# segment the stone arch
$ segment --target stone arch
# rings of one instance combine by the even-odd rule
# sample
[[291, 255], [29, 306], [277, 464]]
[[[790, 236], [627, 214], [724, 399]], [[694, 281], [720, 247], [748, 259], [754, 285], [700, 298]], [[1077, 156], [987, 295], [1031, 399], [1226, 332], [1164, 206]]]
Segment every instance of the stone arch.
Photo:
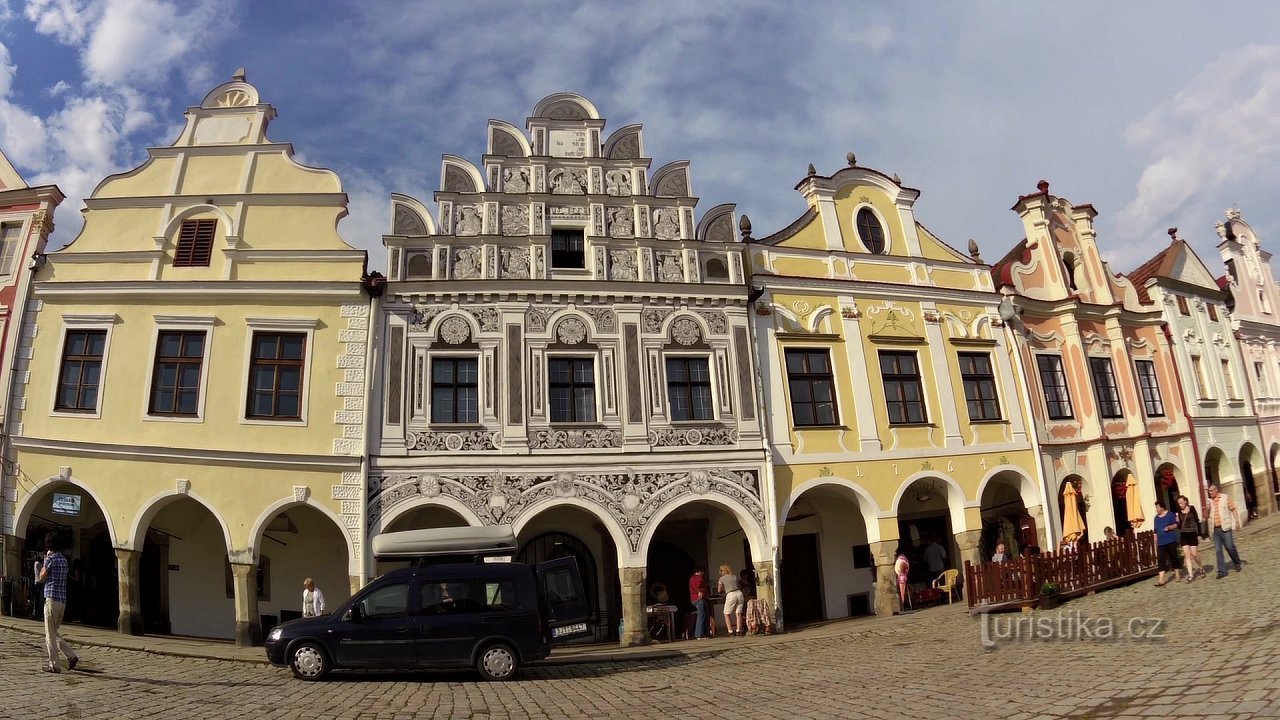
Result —
[[1204, 464], [1204, 472], [1206, 485], [1218, 484], [1220, 486], [1232, 477], [1232, 473], [1230, 467], [1226, 465], [1226, 456], [1222, 448], [1212, 446], [1205, 451]]
[[707, 319], [687, 308], [680, 308], [663, 320], [660, 326], [660, 334], [666, 341], [671, 341], [675, 323], [682, 319], [692, 320], [698, 327], [702, 342], [706, 342], [711, 335], [711, 329]]
[[464, 158], [452, 155], [444, 155], [442, 159], [441, 174], [441, 188], [443, 192], [474, 193], [482, 192], [485, 187], [483, 176], [475, 166]]
[[415, 510], [425, 507], [439, 507], [453, 512], [463, 519], [469, 526], [475, 527], [487, 524], [484, 520], [465, 504], [456, 498], [442, 494], [434, 497], [421, 497], [411, 502], [405, 502], [398, 504], [380, 516], [376, 526], [370, 527], [368, 535], [371, 537], [379, 532], [385, 532], [385, 528], [391, 527], [397, 519]]
[[224, 518], [215, 510], [214, 506], [193, 492], [175, 489], [156, 494], [143, 503], [130, 529], [129, 544], [120, 547], [125, 549], [142, 551], [145, 536], [153, 520], [163, 508], [180, 499], [187, 498], [194, 500], [212, 515], [221, 528], [228, 559], [232, 562], [249, 562], [244, 558], [238, 558], [232, 536]]
[[670, 162], [653, 172], [649, 186], [654, 196], [659, 197], [688, 197], [693, 195], [688, 170], [690, 163], [686, 160]]
[[[549, 320], [547, 326], [552, 342], [558, 341], [567, 345], [576, 345], [580, 344], [595, 345], [599, 342], [600, 332], [594, 319], [579, 310], [565, 308], [554, 314]], [[572, 343], [560, 336], [563, 324], [574, 319], [580, 320], [585, 326], [585, 334], [583, 338]], [[575, 333], [571, 331], [566, 331], [570, 337]]]
[[443, 312], [429, 323], [427, 330], [429, 335], [438, 340], [448, 341], [440, 337], [445, 322], [453, 318], [460, 318], [467, 326], [469, 330], [469, 338], [461, 343], [475, 342], [481, 332], [479, 322], [469, 313], [457, 308], [452, 308]]
[[620, 128], [612, 133], [603, 144], [603, 156], [612, 159], [637, 159], [643, 157], [643, 149], [641, 131], [641, 124], [632, 124]]
[[1023, 469], [1014, 465], [1000, 465], [990, 469], [980, 482], [976, 494], [980, 503], [988, 486], [993, 481], [1003, 480], [1011, 477], [1015, 479], [1018, 490], [1026, 507], [1043, 506], [1044, 500], [1035, 483]]
[[679, 508], [693, 503], [702, 502], [714, 505], [732, 514], [737, 520], [747, 538], [750, 545], [753, 562], [772, 561], [772, 549], [763, 526], [763, 517], [757, 518], [752, 511], [734, 499], [720, 493], [713, 491], [705, 494], [695, 495], [691, 494], [669, 502], [658, 508], [648, 519], [642, 529], [638, 543], [636, 556], [642, 559], [646, 558], [655, 533], [666, 517]]
[[107, 527], [108, 533], [113, 543], [119, 546], [120, 541], [117, 535], [110, 511], [99, 495], [83, 482], [71, 475], [66, 476], [56, 475], [37, 482], [26, 495], [25, 499], [19, 504], [15, 519], [13, 534], [18, 537], [24, 537], [38, 498], [42, 497], [45, 491], [59, 484], [70, 484], [81, 490], [91, 497], [103, 513]]
[[557, 507], [573, 507], [584, 511], [597, 519], [605, 527], [613, 541], [620, 559], [633, 556], [625, 530], [617, 518], [605, 508], [599, 504], [578, 496], [546, 498], [523, 509], [512, 524], [513, 533], [518, 536], [522, 531], [537, 515]]
[[902, 501], [906, 493], [912, 485], [921, 480], [941, 480], [947, 490], [947, 505], [952, 524], [952, 532], [957, 533], [970, 530], [965, 515], [965, 509], [969, 504], [969, 500], [957, 481], [945, 473], [929, 470], [915, 473], [904, 480], [896, 491], [891, 507], [894, 515], [900, 514]]
[[295, 507], [308, 507], [313, 508], [332, 521], [343, 538], [347, 547], [349, 575], [360, 575], [360, 564], [357, 558], [355, 542], [351, 533], [336, 513], [311, 497], [300, 501], [293, 494], [277, 501], [265, 509], [254, 522], [249, 537], [248, 551], [253, 561], [257, 563], [261, 548], [261, 540], [268, 524], [279, 514]]
[[558, 92], [546, 96], [535, 105], [532, 116], [538, 118], [561, 119], [600, 119], [599, 112], [593, 104], [583, 96], [569, 92]]
[[198, 204], [183, 209], [175, 214], [167, 221], [158, 237], [163, 240], [163, 245], [168, 245], [172, 239], [176, 244], [176, 234], [182, 222], [186, 219], [198, 214], [207, 213], [214, 215], [218, 221], [224, 237], [238, 237], [238, 228], [232, 218], [222, 209], [214, 205], [204, 204]]
[[527, 157], [532, 155], [532, 149], [525, 135], [513, 125], [502, 120], [489, 119], [489, 138], [488, 153], [495, 155], [500, 155], [506, 157]]
[[734, 242], [737, 238], [734, 228], [733, 216], [737, 205], [732, 203], [725, 203], [712, 208], [704, 214], [696, 229], [696, 238], [703, 241], [720, 242]]
[[432, 274], [433, 258], [433, 253], [429, 252], [417, 252], [409, 255], [404, 275], [406, 279], [430, 279]]
[[390, 234], [395, 235], [418, 236], [431, 236], [437, 234], [437, 229], [431, 212], [418, 200], [410, 196], [399, 193], [391, 193], [392, 211]]
[[838, 487], [853, 493], [856, 497], [866, 528], [868, 542], [875, 543], [881, 540], [878, 518], [882, 512], [874, 498], [867, 490], [857, 483], [842, 477], [828, 476], [809, 480], [794, 488], [784, 504], [778, 511], [779, 521], [785, 521], [795, 503], [808, 491], [826, 486]]

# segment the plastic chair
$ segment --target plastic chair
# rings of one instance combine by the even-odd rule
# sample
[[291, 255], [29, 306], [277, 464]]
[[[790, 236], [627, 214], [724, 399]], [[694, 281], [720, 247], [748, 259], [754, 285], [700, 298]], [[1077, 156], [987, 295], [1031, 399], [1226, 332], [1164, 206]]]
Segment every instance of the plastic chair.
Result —
[[958, 582], [959, 571], [955, 569], [946, 569], [932, 582], [932, 587], [941, 592], [946, 592], [948, 599], [948, 604], [952, 603], [953, 596]]

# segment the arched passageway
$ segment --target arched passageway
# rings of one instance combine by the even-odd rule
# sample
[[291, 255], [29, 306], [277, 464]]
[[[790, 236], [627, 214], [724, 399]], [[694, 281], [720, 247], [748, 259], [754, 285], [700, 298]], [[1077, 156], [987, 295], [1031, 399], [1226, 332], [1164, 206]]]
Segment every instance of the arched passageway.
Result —
[[265, 635], [277, 623], [301, 617], [303, 581], [310, 577], [323, 594], [328, 611], [350, 598], [350, 585], [348, 549], [345, 533], [332, 519], [316, 508], [305, 505], [297, 505], [277, 513], [264, 524], [255, 543], [257, 550], [256, 562], [266, 576], [265, 581], [271, 590], [268, 595], [259, 597], [258, 606], [262, 631]]
[[518, 547], [517, 560], [533, 564], [563, 557], [573, 557], [577, 562], [595, 633], [579, 642], [600, 642], [618, 639], [618, 623], [621, 616], [620, 588], [618, 574], [618, 554], [611, 534], [598, 517], [587, 510], [575, 506], [559, 505], [541, 510], [523, 522], [517, 536]]
[[[140, 597], [143, 632], [150, 633], [233, 639], [236, 635], [235, 594], [225, 532], [222, 524], [206, 506], [191, 496], [172, 498], [156, 511], [144, 530], [140, 563]], [[274, 590], [269, 569], [264, 565], [258, 565], [256, 588], [259, 603], [269, 599]]]
[[826, 619], [873, 614], [875, 605], [873, 590], [875, 571], [863, 508], [856, 492], [840, 485], [830, 484], [811, 488], [799, 496], [791, 505], [783, 521], [780, 578], [780, 598], [791, 626]]

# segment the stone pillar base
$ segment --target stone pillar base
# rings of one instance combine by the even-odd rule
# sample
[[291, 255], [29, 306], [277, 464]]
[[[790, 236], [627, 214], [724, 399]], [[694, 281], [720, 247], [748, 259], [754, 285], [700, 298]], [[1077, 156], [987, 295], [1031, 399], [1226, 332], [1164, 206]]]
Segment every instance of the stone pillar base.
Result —
[[889, 616], [900, 610], [897, 581], [893, 566], [895, 558], [895, 552], [900, 542], [897, 538], [869, 544], [876, 570], [876, 577], [874, 603], [874, 611], [876, 615]]
[[235, 636], [236, 645], [242, 647], [254, 647], [262, 644], [261, 624], [257, 609], [256, 564], [231, 563], [234, 589], [236, 617]]
[[649, 636], [646, 607], [646, 567], [619, 567], [619, 579], [621, 592], [622, 628], [619, 641], [621, 647], [648, 645], [652, 641]]
[[349, 591], [351, 596], [354, 596], [363, 586], [359, 575], [349, 575]]
[[118, 602], [119, 608], [117, 628], [119, 633], [138, 636], [144, 632], [140, 593], [141, 588], [140, 565], [142, 552], [119, 548], [114, 549], [117, 560], [118, 592]]
[[773, 561], [760, 561], [753, 563], [753, 568], [756, 574], [757, 586], [756, 591], [758, 599], [765, 601], [765, 608], [774, 612], [774, 633], [783, 633], [783, 614], [778, 602], [779, 595], [777, 591], [775, 568]]

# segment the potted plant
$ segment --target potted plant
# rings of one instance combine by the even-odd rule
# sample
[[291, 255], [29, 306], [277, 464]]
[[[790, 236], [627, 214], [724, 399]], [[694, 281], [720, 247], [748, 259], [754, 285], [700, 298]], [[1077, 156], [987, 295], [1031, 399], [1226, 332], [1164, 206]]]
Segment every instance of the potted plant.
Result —
[[1060, 586], [1052, 581], [1046, 581], [1041, 585], [1038, 607], [1044, 610], [1050, 610], [1055, 608], [1059, 605], [1060, 599]]

